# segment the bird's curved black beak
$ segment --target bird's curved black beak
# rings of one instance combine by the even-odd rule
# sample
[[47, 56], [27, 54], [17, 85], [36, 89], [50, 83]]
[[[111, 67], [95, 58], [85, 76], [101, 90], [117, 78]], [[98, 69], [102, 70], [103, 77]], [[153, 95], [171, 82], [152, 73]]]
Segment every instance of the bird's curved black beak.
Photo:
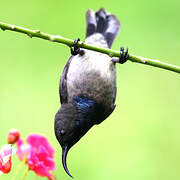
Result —
[[65, 145], [62, 149], [62, 162], [64, 169], [69, 176], [73, 178], [73, 177], [70, 173], [67, 167], [66, 160], [67, 155], [70, 148], [69, 149], [68, 145]]

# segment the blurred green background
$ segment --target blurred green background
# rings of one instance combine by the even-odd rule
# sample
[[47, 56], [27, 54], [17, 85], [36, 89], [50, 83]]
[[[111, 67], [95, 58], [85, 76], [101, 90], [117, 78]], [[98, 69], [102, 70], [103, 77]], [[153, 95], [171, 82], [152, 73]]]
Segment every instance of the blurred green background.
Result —
[[[175, 180], [180, 179], [180, 74], [148, 66], [129, 62], [123, 65], [117, 65], [117, 81], [118, 91], [115, 112], [105, 121], [101, 125], [93, 127], [72, 149], [69, 154], [67, 162], [70, 171], [76, 180], [136, 180]], [[74, 39], [80, 37], [82, 41], [85, 36], [85, 13], [88, 8], [95, 10], [104, 7], [119, 18], [122, 24], [121, 30], [112, 48], [117, 50], [122, 46], [128, 46], [131, 54], [152, 58], [156, 58], [172, 64], [180, 65], [180, 59], [179, 55], [180, 49], [180, 0], [155, 0], [149, 1], [139, 0], [133, 1], [107, 0], [101, 1], [93, 0], [89, 1], [35, 0], [27, 1], [21, 0], [9, 1], [1, 1], [0, 21], [33, 29], [39, 29], [43, 32], [60, 35]], [[56, 150], [56, 170], [55, 174], [59, 180], [66, 180], [70, 179], [63, 169], [61, 163], [61, 149], [54, 136], [54, 116], [60, 105], [58, 92], [59, 78], [70, 52], [69, 48], [63, 45], [35, 38], [31, 39], [22, 34], [8, 31], [0, 31], [0, 138], [0, 145], [5, 144], [8, 131], [12, 128], [18, 128], [25, 139], [30, 133], [39, 133], [45, 135]], [[0, 176], [1, 180], [10, 180], [19, 162], [14, 156], [12, 170], [10, 174]], [[29, 172], [26, 179], [47, 179], [38, 177], [33, 172]], [[24, 169], [23, 168], [17, 179], [21, 177]]]

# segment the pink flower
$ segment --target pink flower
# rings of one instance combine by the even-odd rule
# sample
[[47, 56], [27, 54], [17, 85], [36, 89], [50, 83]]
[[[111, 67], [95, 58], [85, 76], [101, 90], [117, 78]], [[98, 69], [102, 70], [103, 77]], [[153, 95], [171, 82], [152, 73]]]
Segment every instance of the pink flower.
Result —
[[18, 151], [17, 149], [17, 154], [20, 160], [21, 160], [24, 158], [26, 158], [28, 167], [32, 170], [38, 175], [42, 177], [44, 176], [49, 177], [51, 177], [51, 175], [49, 171], [54, 171], [55, 169], [55, 164], [53, 159], [54, 155], [54, 150], [49, 143], [47, 139], [43, 136], [37, 134], [33, 134], [27, 137], [27, 144], [24, 144], [22, 140], [20, 138], [17, 143]]
[[7, 173], [9, 173], [11, 169], [12, 164], [11, 160], [11, 156], [16, 153], [15, 152], [16, 150], [12, 147], [13, 146], [9, 144], [7, 145], [3, 145], [0, 151], [0, 174]]

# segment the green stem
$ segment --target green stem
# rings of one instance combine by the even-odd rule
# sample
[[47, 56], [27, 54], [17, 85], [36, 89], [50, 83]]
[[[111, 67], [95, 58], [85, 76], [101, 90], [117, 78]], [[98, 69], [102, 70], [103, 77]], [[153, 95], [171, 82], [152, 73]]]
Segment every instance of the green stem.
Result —
[[22, 180], [25, 180], [25, 178], [27, 174], [29, 171], [29, 167], [27, 167], [22, 178]]
[[[64, 44], [70, 47], [71, 46], [73, 45], [74, 41], [71, 39], [65, 38], [59, 35], [53, 35], [44, 33], [39, 30], [33, 30], [25, 28], [18, 26], [8, 24], [1, 22], [0, 23], [0, 28], [3, 30], [9, 30], [18, 32], [23, 33], [27, 35], [32, 38], [32, 37], [36, 37], [40, 38], [54, 42], [56, 42]], [[142, 57], [129, 54], [129, 56], [128, 60], [132, 61], [133, 62], [139, 63], [156, 67], [172, 71], [177, 72], [175, 73], [180, 73], [180, 66], [177, 66], [173, 65], [157, 60], [150, 59]], [[79, 42], [78, 45], [82, 48], [83, 48], [99, 52], [106, 54], [112, 57], [119, 57], [120, 55], [120, 51], [115, 51], [115, 50], [98, 47], [83, 43], [84, 42]]]
[[19, 166], [18, 166], [16, 171], [15, 172], [14, 177], [13, 175], [12, 180], [15, 180], [16, 178], [23, 166], [26, 162], [26, 158], [25, 158], [20, 162]]

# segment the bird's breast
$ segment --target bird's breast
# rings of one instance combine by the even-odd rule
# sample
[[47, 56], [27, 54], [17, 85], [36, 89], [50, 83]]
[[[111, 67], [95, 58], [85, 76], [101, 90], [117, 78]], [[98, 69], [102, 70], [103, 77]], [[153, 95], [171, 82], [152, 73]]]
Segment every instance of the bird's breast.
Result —
[[100, 53], [88, 50], [85, 50], [85, 54], [82, 56], [78, 55], [73, 57], [73, 58], [70, 64], [67, 75], [67, 83], [68, 101], [72, 101], [73, 97], [82, 94], [87, 94], [90, 98], [94, 99], [99, 102], [104, 104], [108, 108], [114, 105], [114, 103], [116, 95], [116, 72], [115, 65], [111, 60], [111, 58], [107, 55]]

